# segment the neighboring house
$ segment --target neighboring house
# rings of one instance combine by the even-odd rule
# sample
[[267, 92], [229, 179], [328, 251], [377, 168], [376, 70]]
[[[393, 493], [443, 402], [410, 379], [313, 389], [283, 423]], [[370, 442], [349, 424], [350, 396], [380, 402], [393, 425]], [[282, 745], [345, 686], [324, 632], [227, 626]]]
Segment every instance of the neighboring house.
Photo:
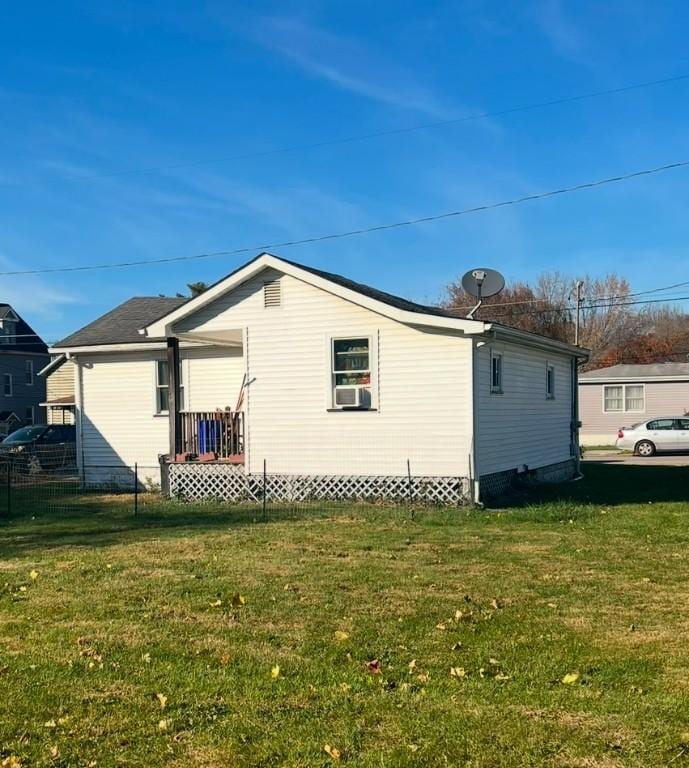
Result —
[[408, 488], [408, 472], [436, 500], [458, 500], [481, 492], [487, 497], [523, 472], [538, 478], [568, 478], [577, 474], [577, 362], [589, 354], [582, 349], [494, 323], [466, 319], [439, 308], [419, 305], [335, 275], [263, 253], [193, 299], [133, 298], [55, 345], [53, 352], [68, 354], [76, 365], [76, 405], [80, 463], [87, 483], [109, 474], [100, 468], [139, 466], [139, 472], [150, 475], [161, 454], [182, 459], [186, 453], [220, 460], [208, 463], [174, 463], [168, 468], [171, 490], [187, 497], [206, 495], [231, 497], [232, 484], [259, 481], [265, 469], [273, 498], [327, 495], [367, 497], [386, 487], [391, 494]]
[[579, 383], [580, 417], [581, 423], [580, 438], [582, 445], [609, 445], [615, 442], [619, 428], [659, 416], [681, 416], [689, 412], [689, 363], [669, 363], [617, 365], [580, 374]]
[[74, 362], [62, 354], [53, 356], [50, 362], [38, 374], [46, 381], [46, 401], [40, 404], [47, 409], [47, 423], [61, 425], [75, 425], [75, 391], [74, 387], [75, 373]]
[[[36, 375], [50, 361], [46, 345], [41, 339], [9, 304], [0, 304], [0, 411], [15, 415], [18, 420], [12, 428], [22, 425], [42, 422], [46, 416], [41, 404], [45, 399], [45, 381]], [[7, 422], [0, 422], [0, 432], [5, 430]]]

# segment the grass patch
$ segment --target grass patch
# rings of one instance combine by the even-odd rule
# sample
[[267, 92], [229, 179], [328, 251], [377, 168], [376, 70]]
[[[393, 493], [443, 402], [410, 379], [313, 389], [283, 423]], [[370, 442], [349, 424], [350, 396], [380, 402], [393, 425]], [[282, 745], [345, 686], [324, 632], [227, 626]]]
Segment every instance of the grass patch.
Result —
[[632, 766], [689, 765], [688, 539], [687, 467], [587, 466], [585, 481], [537, 490], [514, 506], [496, 510], [418, 511], [413, 522], [407, 511], [352, 505], [297, 510], [271, 509], [265, 522], [260, 509], [161, 503], [149, 498], [134, 518], [129, 497], [73, 496], [66, 505], [55, 497], [47, 509], [19, 496], [0, 524], [0, 759], [15, 755], [26, 766], [323, 766], [339, 763], [360, 766]]

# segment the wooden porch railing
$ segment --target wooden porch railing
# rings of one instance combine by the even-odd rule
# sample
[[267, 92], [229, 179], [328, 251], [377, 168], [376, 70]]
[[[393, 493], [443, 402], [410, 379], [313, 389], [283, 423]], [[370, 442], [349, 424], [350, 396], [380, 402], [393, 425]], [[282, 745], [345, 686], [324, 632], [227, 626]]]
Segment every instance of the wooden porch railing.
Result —
[[180, 413], [181, 423], [181, 443], [183, 452], [199, 455], [214, 454], [221, 459], [233, 458], [237, 459], [244, 454], [244, 428], [243, 411], [204, 411], [198, 412], [184, 411]]

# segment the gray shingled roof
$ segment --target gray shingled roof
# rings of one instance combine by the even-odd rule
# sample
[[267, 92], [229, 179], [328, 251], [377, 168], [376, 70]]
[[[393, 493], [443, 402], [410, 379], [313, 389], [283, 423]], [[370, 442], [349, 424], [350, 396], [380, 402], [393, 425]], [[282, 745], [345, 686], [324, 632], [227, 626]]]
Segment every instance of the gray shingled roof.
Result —
[[587, 372], [579, 377], [580, 382], [616, 379], [668, 378], [689, 378], [689, 363], [663, 362], [665, 363], [641, 364], [621, 364]]
[[165, 297], [135, 297], [130, 299], [54, 345], [56, 347], [90, 346], [94, 345], [131, 343], [153, 341], [139, 334], [139, 330], [182, 305], [188, 299]]

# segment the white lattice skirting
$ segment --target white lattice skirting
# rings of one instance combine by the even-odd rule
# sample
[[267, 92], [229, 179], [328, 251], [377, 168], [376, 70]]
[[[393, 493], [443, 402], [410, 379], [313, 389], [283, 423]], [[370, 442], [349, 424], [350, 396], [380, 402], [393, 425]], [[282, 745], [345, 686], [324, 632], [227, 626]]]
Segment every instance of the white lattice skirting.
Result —
[[265, 493], [266, 500], [272, 502], [302, 502], [324, 500], [403, 501], [426, 504], [460, 505], [468, 502], [470, 495], [470, 485], [467, 478], [455, 477], [412, 477], [411, 484], [407, 476], [299, 475], [268, 474], [264, 480], [263, 475], [246, 475], [242, 467], [226, 464], [180, 464], [169, 464], [169, 492], [171, 497], [187, 500], [218, 500], [236, 502], [261, 502]]

